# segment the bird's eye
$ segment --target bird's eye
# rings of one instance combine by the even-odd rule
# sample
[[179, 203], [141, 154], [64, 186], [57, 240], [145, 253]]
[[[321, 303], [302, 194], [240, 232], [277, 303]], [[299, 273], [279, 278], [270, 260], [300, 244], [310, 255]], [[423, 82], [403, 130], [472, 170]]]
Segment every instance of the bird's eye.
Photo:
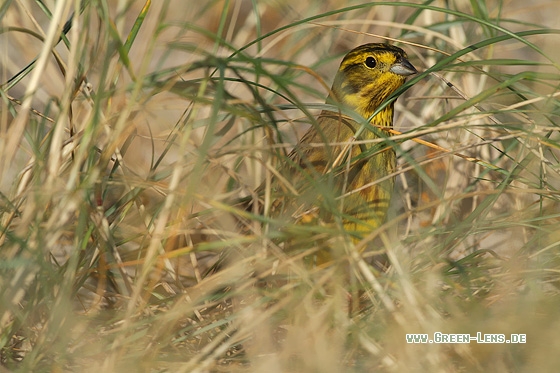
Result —
[[377, 62], [374, 57], [368, 56], [365, 61], [365, 65], [369, 68], [375, 68]]

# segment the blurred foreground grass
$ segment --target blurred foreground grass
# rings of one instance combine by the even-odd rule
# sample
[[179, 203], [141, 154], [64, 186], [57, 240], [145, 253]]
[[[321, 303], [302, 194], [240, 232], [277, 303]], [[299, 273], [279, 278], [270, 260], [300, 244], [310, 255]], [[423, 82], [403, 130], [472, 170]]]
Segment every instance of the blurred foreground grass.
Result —
[[[554, 371], [558, 365], [560, 254], [558, 135], [560, 56], [554, 44], [559, 32], [553, 2], [460, 2], [342, 4], [334, 0], [316, 3], [227, 1], [104, 2], [93, 1], [8, 1], [0, 5], [1, 30], [0, 193], [0, 362], [8, 371], [146, 371], [195, 372], [218, 371], [290, 372], [439, 371]], [[359, 242], [369, 248], [360, 256], [345, 233], [330, 227], [298, 227], [239, 209], [231, 201], [251, 195], [310, 124], [322, 106], [340, 59], [351, 47], [385, 39], [404, 48], [420, 71], [396, 104], [395, 133], [390, 142], [399, 155], [398, 188], [388, 223]], [[526, 334], [526, 344], [406, 344], [408, 333]], [[337, 248], [341, 254], [334, 266], [310, 269], [280, 249], [287, 240]], [[225, 248], [233, 254], [220, 271], [207, 272]], [[270, 222], [286, 226], [282, 232], [272, 232]]]

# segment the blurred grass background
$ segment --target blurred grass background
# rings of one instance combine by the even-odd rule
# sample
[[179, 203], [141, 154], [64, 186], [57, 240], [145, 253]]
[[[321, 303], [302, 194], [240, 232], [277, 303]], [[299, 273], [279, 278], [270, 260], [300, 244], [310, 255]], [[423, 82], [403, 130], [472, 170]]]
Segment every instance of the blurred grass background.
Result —
[[[560, 253], [558, 135], [560, 52], [556, 46], [560, 30], [555, 1], [428, 1], [424, 2], [280, 1], [7, 1], [0, 4], [0, 95], [0, 361], [4, 370], [18, 372], [164, 372], [366, 372], [555, 371], [559, 365]], [[394, 146], [399, 158], [398, 183], [388, 222], [356, 245], [369, 247], [361, 256], [345, 234], [330, 227], [298, 227], [239, 209], [232, 201], [247, 197], [274, 171], [276, 162], [291, 149], [321, 109], [340, 60], [347, 51], [363, 43], [386, 41], [404, 48], [419, 72], [396, 103]], [[406, 333], [480, 333], [527, 334], [527, 344], [406, 344]], [[341, 255], [329, 268], [308, 268], [281, 250], [283, 243], [293, 240], [339, 248]], [[221, 270], [208, 272], [224, 250], [233, 253]], [[287, 227], [275, 233], [274, 223]]]

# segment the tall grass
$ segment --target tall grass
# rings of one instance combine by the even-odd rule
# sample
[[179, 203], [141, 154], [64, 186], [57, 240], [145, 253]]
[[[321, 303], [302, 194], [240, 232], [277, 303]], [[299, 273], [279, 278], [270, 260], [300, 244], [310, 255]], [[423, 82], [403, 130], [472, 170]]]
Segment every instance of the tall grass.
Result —
[[[182, 372], [236, 371], [309, 372], [422, 371], [553, 371], [558, 364], [559, 254], [558, 166], [559, 62], [554, 43], [560, 30], [554, 28], [555, 3], [533, 5], [522, 2], [379, 2], [353, 5], [332, 0], [318, 3], [221, 1], [198, 2], [8, 1], [0, 5], [1, 30], [0, 195], [0, 362], [8, 371], [159, 371]], [[321, 109], [342, 55], [360, 43], [386, 41], [402, 46], [421, 73], [407, 83], [396, 102], [395, 131], [386, 141], [398, 154], [397, 184], [388, 221], [356, 244], [337, 224], [300, 224], [271, 217], [267, 207], [247, 211], [238, 201], [260, 199], [270, 206], [267, 182]], [[526, 334], [526, 344], [407, 344], [406, 333], [481, 333]], [[336, 261], [328, 267], [309, 266], [302, 257], [321, 248], [336, 251]], [[287, 245], [301, 245], [303, 252], [284, 252]], [[316, 185], [319, 194], [329, 195], [324, 185]]]

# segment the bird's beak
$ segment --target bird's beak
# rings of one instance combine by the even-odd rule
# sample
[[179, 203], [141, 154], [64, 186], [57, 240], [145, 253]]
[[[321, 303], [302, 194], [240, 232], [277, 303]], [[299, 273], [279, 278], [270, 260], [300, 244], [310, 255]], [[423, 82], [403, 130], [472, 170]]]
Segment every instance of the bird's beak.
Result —
[[403, 58], [399, 61], [391, 66], [390, 71], [398, 75], [405, 76], [413, 75], [419, 72], [416, 69], [408, 60]]

